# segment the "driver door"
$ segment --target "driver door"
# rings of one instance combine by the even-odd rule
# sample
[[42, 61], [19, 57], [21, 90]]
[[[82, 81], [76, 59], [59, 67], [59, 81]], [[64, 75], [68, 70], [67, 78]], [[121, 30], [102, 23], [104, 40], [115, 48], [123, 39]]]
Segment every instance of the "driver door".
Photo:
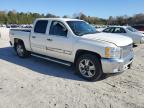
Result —
[[52, 57], [64, 60], [66, 60], [70, 59], [70, 58], [72, 54], [72, 48], [73, 38], [72, 40], [70, 35], [69, 37], [69, 32], [65, 25], [62, 22], [58, 21], [52, 21], [51, 24], [49, 32], [49, 35], [47, 37], [47, 42], [46, 46], [47, 44], [46, 48], [47, 54]]

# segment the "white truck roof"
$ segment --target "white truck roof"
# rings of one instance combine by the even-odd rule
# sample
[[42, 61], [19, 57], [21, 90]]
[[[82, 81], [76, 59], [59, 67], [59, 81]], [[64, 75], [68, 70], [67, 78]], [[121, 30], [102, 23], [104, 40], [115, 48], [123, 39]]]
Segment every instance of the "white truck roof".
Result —
[[82, 20], [77, 19], [65, 18], [38, 18], [35, 20], [51, 20], [64, 21], [84, 21]]

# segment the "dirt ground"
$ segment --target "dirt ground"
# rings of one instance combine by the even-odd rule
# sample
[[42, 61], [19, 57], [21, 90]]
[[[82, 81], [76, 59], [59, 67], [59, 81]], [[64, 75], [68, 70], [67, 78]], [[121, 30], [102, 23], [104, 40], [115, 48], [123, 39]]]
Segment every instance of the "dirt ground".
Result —
[[74, 74], [73, 75], [74, 70], [70, 67], [66, 67], [62, 65], [40, 59], [39, 58], [31, 57], [26, 59], [22, 59], [18, 58], [13, 50], [9, 45], [8, 41], [0, 39], [0, 108], [144, 108], [144, 45], [140, 45], [134, 48], [135, 57], [132, 69], [128, 70], [121, 74], [112, 76], [111, 75], [99, 81], [95, 82], [89, 82], [85, 81]]

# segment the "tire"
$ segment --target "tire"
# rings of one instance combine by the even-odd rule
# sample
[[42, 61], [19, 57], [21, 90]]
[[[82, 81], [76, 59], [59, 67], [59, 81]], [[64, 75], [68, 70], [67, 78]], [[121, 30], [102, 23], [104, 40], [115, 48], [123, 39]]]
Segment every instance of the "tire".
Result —
[[84, 79], [90, 81], [96, 81], [100, 79], [103, 73], [102, 71], [100, 59], [96, 56], [91, 54], [87, 54], [80, 56], [76, 61], [76, 73], [77, 73]]
[[31, 53], [25, 49], [25, 47], [23, 43], [21, 42], [20, 42], [15, 45], [15, 49], [17, 54], [20, 58], [25, 58], [29, 56], [30, 56]]

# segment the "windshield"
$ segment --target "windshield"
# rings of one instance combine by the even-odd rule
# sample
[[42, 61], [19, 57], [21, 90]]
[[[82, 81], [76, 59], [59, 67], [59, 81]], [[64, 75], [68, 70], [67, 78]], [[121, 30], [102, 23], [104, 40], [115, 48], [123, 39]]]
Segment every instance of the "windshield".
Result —
[[68, 24], [74, 33], [79, 36], [82, 36], [86, 34], [92, 34], [96, 33], [96, 29], [90, 25], [83, 21], [67, 21]]
[[137, 30], [131, 27], [127, 27], [128, 30], [132, 32], [139, 32]]

